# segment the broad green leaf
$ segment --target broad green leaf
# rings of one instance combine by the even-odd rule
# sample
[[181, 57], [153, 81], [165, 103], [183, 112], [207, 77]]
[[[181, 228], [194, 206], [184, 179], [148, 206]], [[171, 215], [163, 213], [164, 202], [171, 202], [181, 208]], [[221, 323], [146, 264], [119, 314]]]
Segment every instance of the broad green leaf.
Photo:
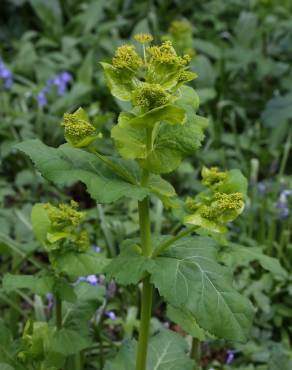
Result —
[[95, 156], [95, 155], [79, 149], [73, 148], [66, 144], [56, 148], [49, 147], [37, 140], [28, 140], [15, 146], [30, 157], [43, 176], [57, 185], [65, 186], [70, 185], [78, 181], [84, 182], [91, 197], [99, 202], [107, 203], [115, 201], [124, 196], [128, 196], [141, 201], [148, 193], [147, 189], [141, 187], [130, 183], [118, 176], [100, 159]]
[[258, 247], [247, 247], [243, 246], [233, 243], [229, 243], [228, 247], [223, 247], [220, 253], [220, 257], [223, 261], [229, 265], [234, 266], [238, 266], [247, 264], [251, 262], [256, 261], [265, 269], [276, 275], [283, 276], [283, 277], [287, 276], [287, 272], [281, 265], [278, 259], [268, 256], [264, 254], [262, 249]]
[[77, 302], [74, 304], [68, 304], [64, 307], [65, 311], [64, 320], [63, 322], [65, 327], [69, 329], [74, 330], [86, 337], [88, 337], [90, 333], [90, 327], [88, 323], [91, 319], [100, 305], [103, 299], [105, 292], [104, 286], [96, 285], [98, 286], [93, 286], [87, 282], [80, 282], [75, 286], [74, 290], [77, 297]]
[[205, 331], [201, 328], [200, 328], [195, 319], [194, 316], [187, 312], [182, 310], [183, 309], [177, 309], [170, 305], [168, 305], [167, 310], [167, 314], [168, 318], [177, 324], [186, 332], [192, 336], [192, 337], [197, 338], [201, 341], [205, 341], [206, 339]]
[[108, 260], [103, 256], [99, 254], [94, 252], [80, 253], [75, 253], [67, 253], [59, 256], [54, 262], [54, 266], [58, 271], [66, 274], [71, 277], [79, 277], [83, 275], [97, 274], [102, 272], [102, 270], [107, 266]]
[[131, 100], [132, 95], [132, 91], [133, 91], [135, 87], [132, 79], [130, 75], [128, 75], [125, 71], [119, 70], [110, 64], [102, 62], [101, 61], [101, 65], [103, 69], [106, 83], [111, 92], [112, 95], [119, 99], [123, 101], [127, 101]]
[[253, 313], [253, 309], [251, 303], [243, 296], [236, 291], [232, 286], [232, 277], [228, 269], [220, 265], [217, 261], [216, 243], [211, 238], [197, 237], [190, 237], [178, 241], [171, 246], [164, 254], [154, 259], [155, 263], [155, 268], [150, 271], [152, 275], [151, 280], [168, 303], [178, 309], [186, 310], [192, 314], [198, 323], [198, 325], [217, 337], [237, 341], [245, 341], [249, 334]]
[[44, 204], [38, 203], [33, 206], [31, 215], [31, 219], [33, 230], [34, 233], [37, 240], [42, 244], [46, 244], [47, 240], [47, 234], [50, 224], [50, 220], [49, 220], [47, 212], [44, 207]]
[[52, 337], [50, 341], [49, 346], [50, 351], [60, 353], [66, 356], [72, 355], [77, 353], [84, 349], [90, 345], [90, 343], [87, 339], [82, 337], [78, 332], [64, 328], [55, 332]]
[[8, 273], [3, 276], [3, 288], [7, 291], [14, 291], [18, 289], [28, 289], [33, 292], [39, 295], [44, 295], [53, 291], [54, 284], [55, 280], [52, 276], [44, 276], [40, 277], [31, 275], [13, 275]]
[[[194, 364], [187, 354], [188, 350], [188, 344], [180, 335], [168, 330], [162, 330], [162, 331], [150, 338], [148, 350], [147, 363], [146, 370], [192, 370], [194, 365]], [[116, 357], [111, 361], [107, 363], [104, 370], [135, 370], [135, 362], [137, 343], [133, 340], [124, 343]]]
[[113, 258], [109, 264], [104, 271], [106, 273], [108, 281], [113, 278], [121, 285], [137, 284], [141, 279], [146, 271], [151, 267], [153, 263], [151, 259], [142, 255], [141, 251], [137, 245], [125, 245], [121, 252], [117, 257]]

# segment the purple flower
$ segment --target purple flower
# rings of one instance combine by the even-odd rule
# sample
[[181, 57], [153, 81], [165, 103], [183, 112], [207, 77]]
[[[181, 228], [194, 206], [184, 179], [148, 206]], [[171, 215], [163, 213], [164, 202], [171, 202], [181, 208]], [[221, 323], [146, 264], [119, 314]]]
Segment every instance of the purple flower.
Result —
[[47, 99], [46, 95], [48, 94], [52, 87], [52, 86], [56, 86], [57, 90], [57, 95], [59, 96], [63, 96], [66, 92], [68, 88], [68, 84], [73, 80], [73, 76], [68, 72], [64, 71], [54, 77], [47, 80], [46, 87], [39, 93], [38, 100], [40, 106], [48, 105], [47, 104]]
[[95, 275], [89, 275], [87, 276], [82, 276], [78, 278], [75, 284], [77, 284], [81, 282], [86, 282], [93, 286], [96, 286], [98, 283], [99, 282], [97, 276]]
[[227, 353], [226, 363], [227, 365], [231, 365], [233, 363], [235, 356], [236, 351], [232, 350], [228, 350]]
[[93, 247], [95, 252], [98, 253], [102, 252], [101, 251], [101, 247], [97, 246], [95, 246]]
[[8, 69], [2, 61], [0, 61], [0, 77], [3, 81], [3, 84], [4, 88], [9, 89], [12, 87], [13, 81], [13, 76], [12, 72]]
[[289, 201], [288, 197], [292, 196], [292, 190], [286, 189], [285, 189], [281, 191], [276, 205], [277, 208], [280, 209], [280, 213], [279, 216], [280, 220], [283, 220], [288, 218], [290, 213], [288, 202]]
[[109, 311], [104, 314], [110, 319], [113, 320], [113, 321], [117, 319], [116, 315], [113, 311]]
[[95, 286], [98, 284], [98, 277], [97, 279], [96, 275], [88, 275], [86, 279], [87, 282], [92, 285]]
[[71, 82], [73, 79], [73, 77], [69, 72], [65, 71], [61, 73], [60, 76], [61, 80], [66, 83]]
[[53, 294], [49, 293], [46, 295], [47, 301], [47, 305], [48, 311], [51, 311], [54, 305], [54, 298]]
[[41, 107], [45, 106], [46, 104], [47, 106], [47, 100], [46, 93], [43, 89], [38, 95], [38, 102]]

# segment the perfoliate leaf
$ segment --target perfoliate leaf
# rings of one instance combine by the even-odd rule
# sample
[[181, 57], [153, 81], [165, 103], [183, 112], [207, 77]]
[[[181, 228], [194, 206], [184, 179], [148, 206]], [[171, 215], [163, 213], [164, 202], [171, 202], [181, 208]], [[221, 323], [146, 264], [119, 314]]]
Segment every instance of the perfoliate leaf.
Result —
[[104, 271], [106, 273], [108, 281], [113, 278], [121, 285], [137, 284], [142, 278], [145, 272], [150, 269], [153, 263], [151, 259], [142, 255], [141, 251], [137, 245], [127, 245], [123, 247], [121, 253], [117, 257], [113, 258], [109, 264]]
[[133, 114], [123, 112], [119, 115], [118, 124], [113, 127], [111, 131], [111, 136], [114, 140], [116, 149], [120, 154], [123, 158], [127, 159], [146, 158], [146, 134], [145, 130], [138, 130], [132, 127], [128, 124], [133, 117]]
[[219, 264], [216, 259], [217, 255], [216, 248], [216, 244], [211, 238], [197, 237], [192, 237], [179, 240], [175, 243], [161, 256], [154, 258], [155, 268], [151, 270], [151, 279], [153, 283], [157, 288], [166, 301], [176, 308], [186, 310], [192, 314], [201, 327], [217, 337], [237, 341], [246, 341], [250, 328], [253, 315], [253, 309], [251, 303], [243, 296], [238, 293], [232, 286], [232, 281], [230, 271]]
[[18, 289], [27, 289], [34, 293], [40, 295], [44, 295], [53, 291], [55, 281], [54, 277], [50, 276], [44, 276], [40, 277], [31, 275], [13, 275], [8, 273], [3, 276], [3, 288], [7, 291], [14, 291]]
[[28, 155], [34, 163], [43, 176], [57, 185], [65, 186], [70, 185], [77, 181], [83, 182], [86, 186], [88, 191], [94, 200], [106, 203], [115, 201], [124, 196], [129, 196], [140, 201], [148, 194], [148, 190], [137, 185], [129, 183], [120, 177], [100, 159], [93, 154], [87, 152], [77, 148], [73, 148], [66, 144], [56, 148], [49, 147], [37, 140], [28, 140], [15, 146]]
[[207, 125], [207, 120], [204, 118], [193, 114], [192, 119], [188, 119], [183, 125], [178, 125], [170, 126], [164, 123], [161, 124], [155, 134], [156, 134], [152, 148], [148, 157], [139, 161], [142, 166], [155, 173], [167, 173], [177, 169], [183, 158], [191, 154], [198, 149], [204, 137], [203, 132]]
[[[162, 330], [162, 331], [150, 338], [148, 350], [147, 363], [146, 370], [170, 370], [192, 370], [194, 365], [194, 364], [187, 354], [188, 350], [187, 342], [179, 335], [169, 330]], [[111, 361], [107, 363], [104, 370], [135, 370], [135, 360], [137, 344], [134, 340], [125, 342], [116, 357]]]
[[174, 103], [186, 112], [186, 119], [183, 125], [176, 125], [170, 126], [164, 123], [161, 124], [154, 132], [153, 144], [152, 149], [148, 157], [144, 160], [140, 160], [140, 164], [145, 168], [155, 173], [165, 173], [170, 172], [177, 168], [184, 157], [192, 154], [199, 148], [204, 137], [204, 131], [208, 125], [208, 120], [195, 114], [199, 103], [198, 97], [195, 91], [189, 87], [184, 86], [180, 88], [181, 97]]
[[93, 252], [82, 253], [78, 253], [70, 252], [71, 253], [66, 253], [58, 256], [54, 261], [54, 266], [57, 271], [64, 273], [71, 277], [79, 277], [83, 275], [97, 274], [102, 272], [109, 260], [100, 254]]
[[129, 75], [123, 70], [119, 70], [110, 64], [102, 62], [101, 61], [101, 65], [103, 69], [106, 83], [111, 92], [112, 95], [123, 101], [131, 100], [132, 94], [134, 87], [133, 81], [130, 75]]
[[193, 315], [188, 312], [184, 311], [181, 309], [177, 309], [170, 305], [168, 305], [167, 310], [167, 314], [168, 318], [177, 324], [186, 332], [192, 336], [192, 337], [197, 338], [201, 341], [205, 341], [206, 340], [206, 336], [205, 331], [201, 328], [200, 328], [195, 319]]
[[186, 117], [184, 109], [181, 108], [173, 104], [168, 104], [153, 109], [147, 112], [140, 115], [135, 116], [129, 120], [128, 124], [134, 128], [138, 128], [140, 129], [153, 127], [157, 122], [165, 122], [171, 125], [175, 125], [179, 124], [180, 125], [184, 124]]

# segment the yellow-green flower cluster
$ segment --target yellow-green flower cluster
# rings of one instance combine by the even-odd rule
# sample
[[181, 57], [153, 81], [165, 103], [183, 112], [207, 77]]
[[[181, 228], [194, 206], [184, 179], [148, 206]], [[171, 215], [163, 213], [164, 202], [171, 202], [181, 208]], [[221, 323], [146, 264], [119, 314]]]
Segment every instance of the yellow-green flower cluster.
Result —
[[155, 84], [143, 83], [141, 87], [137, 88], [134, 93], [133, 100], [134, 104], [138, 106], [140, 106], [149, 110], [153, 109], [157, 107], [162, 106], [166, 104], [170, 101], [170, 94], [165, 90], [159, 84]]
[[141, 58], [137, 53], [134, 45], [123, 45], [119, 47], [118, 47], [112, 60], [112, 62], [113, 66], [119, 69], [127, 69], [135, 73], [142, 65], [142, 63], [143, 63]]
[[152, 63], [160, 65], [170, 65], [176, 67], [184, 67], [189, 63], [191, 59], [189, 55], [187, 54], [180, 56], [177, 55], [175, 50], [172, 45], [171, 41], [164, 41], [161, 46], [155, 46], [147, 48], [147, 53], [149, 54], [151, 63]]
[[244, 199], [243, 194], [238, 192], [232, 193], [226, 194], [228, 193], [222, 193], [216, 192], [214, 195], [214, 199], [217, 207], [221, 210], [224, 211], [231, 210], [235, 210], [235, 211], [243, 209], [244, 205]]
[[64, 126], [64, 135], [67, 142], [71, 145], [75, 147], [86, 147], [96, 139], [97, 135], [96, 128], [88, 122], [87, 116], [85, 112], [80, 108], [77, 111], [71, 114], [66, 112], [64, 115], [62, 126]]
[[84, 213], [77, 211], [78, 203], [72, 200], [71, 199], [70, 206], [66, 204], [62, 203], [56, 207], [50, 204], [51, 203], [46, 203], [44, 206], [47, 211], [48, 217], [50, 221], [53, 228], [63, 228], [69, 226], [78, 226], [81, 222], [84, 217]]
[[225, 172], [220, 171], [218, 167], [212, 167], [209, 169], [205, 167], [203, 167], [202, 174], [202, 183], [207, 187], [215, 187], [221, 184], [225, 181], [227, 177], [227, 173]]
[[149, 42], [153, 41], [153, 36], [150, 34], [145, 33], [147, 34], [138, 33], [140, 34], [136, 34], [134, 37], [135, 40], [143, 44], [146, 43], [151, 43]]
[[203, 167], [202, 176], [203, 178], [202, 183], [209, 189], [200, 193], [193, 199], [188, 197], [185, 204], [187, 213], [190, 213], [185, 218], [185, 223], [196, 225], [212, 233], [224, 233], [227, 231], [226, 226], [227, 223], [232, 221], [241, 214], [244, 208], [244, 193], [238, 190], [245, 188], [245, 184], [246, 180], [240, 172], [222, 172], [216, 167], [208, 169]]
[[73, 250], [79, 252], [83, 252], [87, 250], [89, 246], [89, 238], [86, 230], [82, 230], [81, 225], [85, 215], [84, 213], [77, 210], [78, 206], [78, 202], [71, 201], [70, 205], [62, 203], [56, 207], [49, 203], [45, 204], [44, 205], [50, 224], [47, 235], [47, 248], [49, 252], [65, 253], [70, 250]]
[[190, 23], [186, 20], [176, 20], [172, 22], [169, 28], [169, 33], [173, 35], [180, 35], [184, 33], [192, 32], [192, 28]]
[[171, 24], [166, 35], [162, 36], [164, 40], [170, 40], [173, 44], [176, 50], [180, 53], [187, 53], [191, 57], [195, 56], [195, 51], [193, 47], [192, 28], [191, 24], [186, 20], [174, 20]]

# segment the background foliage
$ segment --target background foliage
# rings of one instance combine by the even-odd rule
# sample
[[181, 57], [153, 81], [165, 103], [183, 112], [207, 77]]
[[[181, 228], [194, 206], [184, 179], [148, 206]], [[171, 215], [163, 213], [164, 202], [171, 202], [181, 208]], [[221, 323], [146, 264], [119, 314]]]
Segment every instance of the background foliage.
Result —
[[[179, 194], [194, 195], [199, 189], [199, 163], [227, 168], [239, 168], [249, 179], [248, 204], [244, 213], [230, 230], [230, 238], [235, 245], [249, 246], [248, 251], [242, 252], [238, 249], [222, 250], [222, 259], [236, 271], [236, 286], [255, 303], [257, 311], [250, 341], [244, 345], [211, 340], [206, 340], [202, 352], [202, 366], [207, 369], [233, 369], [252, 370], [291, 369], [292, 309], [291, 259], [292, 255], [291, 229], [292, 225], [291, 130], [292, 108], [292, 6], [289, 0], [168, 1], [70, 0], [5, 0], [1, 3], [0, 28], [0, 244], [1, 272], [36, 273], [46, 266], [47, 262], [31, 232], [30, 213], [33, 203], [40, 202], [76, 199], [87, 212], [87, 226], [91, 236], [92, 245], [99, 245], [103, 252], [113, 255], [117, 254], [121, 242], [137, 232], [137, 204], [120, 199], [115, 206], [94, 205], [80, 182], [59, 188], [46, 182], [32, 167], [29, 161], [15, 149], [15, 144], [30, 138], [38, 138], [55, 147], [63, 142], [63, 131], [60, 124], [63, 113], [73, 111], [82, 105], [105, 139], [100, 143], [102, 152], [111, 154], [113, 145], [109, 137], [109, 131], [123, 106], [110, 95], [103, 79], [99, 61], [107, 61], [116, 47], [128, 41], [136, 32], [151, 32], [157, 42], [165, 35], [174, 20], [182, 19], [191, 23], [191, 31], [187, 36], [173, 35], [176, 46], [193, 51], [192, 70], [200, 76], [192, 83], [198, 92], [201, 102], [199, 114], [209, 118], [210, 124], [204, 146], [197, 157], [185, 161], [176, 173], [168, 176]], [[100, 275], [98, 292], [87, 292], [88, 299], [78, 305], [77, 309], [91, 314], [88, 308], [98, 296], [101, 303], [90, 332], [99, 344], [88, 349], [89, 357], [88, 369], [98, 369], [125, 335], [130, 336], [137, 326], [137, 295], [129, 290], [103, 282]], [[41, 321], [50, 318], [49, 297], [43, 298], [40, 286], [35, 295], [26, 294], [19, 290], [8, 292], [1, 288], [0, 297], [1, 320], [0, 363], [13, 355], [12, 337], [19, 338], [29, 314], [29, 308], [33, 306], [33, 317]], [[154, 232], [172, 232], [176, 229], [171, 212], [162, 218], [162, 205], [158, 200], [153, 206]], [[166, 324], [183, 335], [183, 330], [173, 325], [166, 315], [165, 310], [157, 296], [154, 307], [157, 319], [153, 321], [153, 329]], [[77, 312], [68, 317], [74, 327]], [[276, 257], [281, 264], [271, 263], [269, 256]], [[104, 330], [104, 338], [99, 337], [100, 327]], [[97, 215], [99, 224], [92, 222]]]

